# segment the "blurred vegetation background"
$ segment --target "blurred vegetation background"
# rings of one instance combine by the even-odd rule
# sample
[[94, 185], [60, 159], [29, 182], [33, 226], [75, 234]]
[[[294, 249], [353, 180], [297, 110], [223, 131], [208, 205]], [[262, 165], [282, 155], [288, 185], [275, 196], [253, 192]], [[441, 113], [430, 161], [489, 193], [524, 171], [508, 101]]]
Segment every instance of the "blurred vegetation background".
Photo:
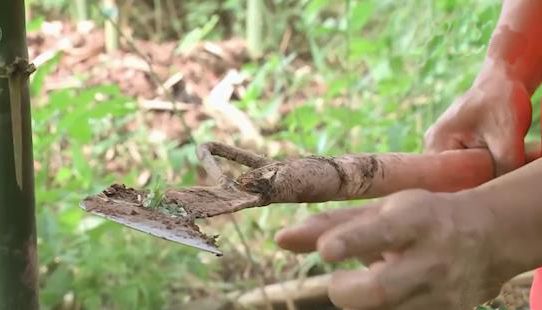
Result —
[[[115, 182], [141, 187], [159, 183], [178, 187], [205, 183], [194, 153], [195, 145], [212, 139], [238, 145], [272, 156], [333, 155], [354, 152], [421, 152], [423, 132], [456, 97], [467, 90], [479, 69], [500, 10], [500, 0], [472, 0], [398, 1], [386, 0], [268, 0], [264, 1], [214, 0], [104, 0], [27, 0], [30, 53], [39, 65], [31, 80], [38, 216], [41, 300], [44, 309], [182, 309], [185, 303], [205, 296], [221, 296], [233, 291], [329, 271], [336, 267], [322, 263], [317, 255], [296, 256], [279, 250], [272, 240], [277, 229], [300, 220], [317, 211], [354, 203], [279, 205], [264, 209], [248, 210], [235, 215], [241, 231], [236, 231], [232, 217], [221, 217], [202, 223], [203, 230], [221, 235], [219, 242], [226, 256], [220, 258], [157, 239], [84, 214], [78, 206], [80, 200]], [[538, 122], [540, 94], [536, 95], [534, 123]], [[532, 133], [538, 135], [538, 124]]]

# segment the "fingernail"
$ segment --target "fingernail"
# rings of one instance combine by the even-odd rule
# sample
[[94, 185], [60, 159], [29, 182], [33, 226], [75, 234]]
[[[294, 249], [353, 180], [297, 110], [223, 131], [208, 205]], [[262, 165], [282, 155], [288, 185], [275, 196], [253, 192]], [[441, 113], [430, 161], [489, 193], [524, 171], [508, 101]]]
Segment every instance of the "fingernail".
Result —
[[341, 240], [334, 240], [328, 242], [324, 244], [321, 251], [320, 251], [322, 255], [325, 260], [333, 261], [340, 260], [343, 258], [346, 253], [346, 248], [345, 243]]

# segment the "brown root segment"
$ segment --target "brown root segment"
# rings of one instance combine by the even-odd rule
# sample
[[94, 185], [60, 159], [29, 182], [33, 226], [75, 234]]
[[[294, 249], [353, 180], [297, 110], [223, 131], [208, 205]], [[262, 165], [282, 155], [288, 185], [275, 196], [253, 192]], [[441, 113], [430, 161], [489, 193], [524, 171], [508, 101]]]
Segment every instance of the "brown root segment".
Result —
[[243, 150], [238, 148], [223, 144], [214, 142], [209, 142], [199, 146], [197, 150], [197, 156], [208, 175], [212, 179], [218, 184], [224, 187], [231, 187], [233, 181], [224, 175], [217, 162], [213, 157], [213, 155], [221, 157], [252, 168], [258, 168], [273, 163], [274, 161], [248, 151]]
[[[219, 183], [217, 187], [197, 187], [182, 189], [171, 189], [165, 194], [169, 201], [183, 206], [197, 217], [209, 217], [238, 211], [246, 208], [263, 206], [273, 203], [321, 202], [380, 197], [402, 190], [416, 188], [439, 192], [451, 192], [474, 187], [490, 180], [494, 177], [492, 158], [487, 150], [479, 149], [449, 151], [438, 154], [408, 154], [400, 153], [378, 154], [358, 154], [335, 157], [320, 157], [316, 156], [275, 162], [265, 159], [252, 160], [250, 155], [246, 157], [238, 157], [234, 155], [238, 150], [227, 146], [227, 152], [209, 152], [222, 155], [227, 153], [227, 158], [232, 158], [251, 166], [259, 167], [241, 175], [237, 179]], [[205, 160], [206, 170], [217, 176], [220, 182], [226, 178], [215, 170], [219, 168], [212, 156], [200, 152], [200, 158]], [[222, 148], [221, 144], [213, 144], [214, 150]]]
[[271, 163], [274, 161], [262, 156], [255, 154], [251, 152], [227, 145], [220, 143], [214, 142], [211, 142], [200, 145], [198, 148], [198, 157], [201, 161], [207, 152], [212, 155], [218, 156], [238, 163], [252, 168], [258, 168]]
[[432, 155], [394, 154], [369, 154], [347, 155], [339, 157], [311, 157], [271, 164], [251, 171], [241, 176], [236, 180], [240, 188], [246, 191], [260, 194], [266, 203], [291, 202], [319, 202], [380, 197], [400, 190], [416, 188], [434, 191], [451, 192], [479, 185], [493, 178], [493, 170], [491, 158], [486, 150], [461, 150]]

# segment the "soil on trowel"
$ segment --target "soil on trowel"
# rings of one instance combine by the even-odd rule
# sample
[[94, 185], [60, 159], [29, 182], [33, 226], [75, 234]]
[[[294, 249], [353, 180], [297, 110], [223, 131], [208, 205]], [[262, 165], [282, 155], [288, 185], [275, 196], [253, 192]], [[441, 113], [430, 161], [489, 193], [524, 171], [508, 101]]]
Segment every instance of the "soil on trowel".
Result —
[[107, 216], [122, 216], [130, 219], [131, 222], [152, 221], [157, 223], [169, 230], [176, 230], [183, 231], [197, 239], [203, 240], [207, 244], [213, 247], [217, 247], [216, 240], [218, 236], [209, 236], [203, 233], [195, 223], [195, 216], [187, 210], [183, 210], [182, 206], [172, 205], [166, 201], [159, 202], [162, 205], [150, 206], [148, 201], [150, 192], [127, 187], [124, 185], [114, 184], [96, 196], [88, 197], [84, 202], [86, 211], [93, 212]]
[[165, 193], [166, 201], [168, 201], [182, 207], [195, 218], [205, 218], [235, 212], [247, 208], [263, 206], [265, 203], [261, 199], [260, 195], [240, 190], [233, 186], [226, 188], [218, 186], [212, 187], [193, 187], [181, 189], [174, 189], [170, 190]]

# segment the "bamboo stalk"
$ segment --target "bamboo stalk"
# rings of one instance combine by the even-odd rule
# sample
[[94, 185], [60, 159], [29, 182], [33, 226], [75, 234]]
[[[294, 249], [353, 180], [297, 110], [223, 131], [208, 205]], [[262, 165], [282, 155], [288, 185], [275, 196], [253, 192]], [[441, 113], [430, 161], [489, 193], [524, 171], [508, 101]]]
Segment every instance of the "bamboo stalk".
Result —
[[154, 4], [155, 28], [157, 39], [160, 40], [163, 38], [162, 32], [163, 28], [162, 6], [162, 1], [160, 0], [154, 0]]
[[28, 64], [28, 54], [26, 42], [25, 15], [25, 4], [23, 0], [12, 0], [10, 1], [0, 1], [0, 161], [0, 309], [38, 309], [38, 301], [36, 239], [34, 195], [34, 180], [32, 146], [32, 137], [28, 77], [34, 67]]
[[263, 31], [264, 5], [263, 0], [248, 0], [247, 9], [246, 28], [246, 32], [248, 47], [249, 55], [254, 59], [260, 58], [263, 54]]
[[104, 27], [105, 37], [105, 44], [107, 53], [111, 53], [117, 50], [119, 46], [119, 34], [117, 25], [119, 20], [119, 13], [118, 8], [114, 0], [103, 0], [103, 6], [104, 14], [108, 17], [105, 21]]
[[76, 16], [78, 21], [84, 21], [89, 19], [88, 5], [87, 0], [76, 0], [75, 3]]

